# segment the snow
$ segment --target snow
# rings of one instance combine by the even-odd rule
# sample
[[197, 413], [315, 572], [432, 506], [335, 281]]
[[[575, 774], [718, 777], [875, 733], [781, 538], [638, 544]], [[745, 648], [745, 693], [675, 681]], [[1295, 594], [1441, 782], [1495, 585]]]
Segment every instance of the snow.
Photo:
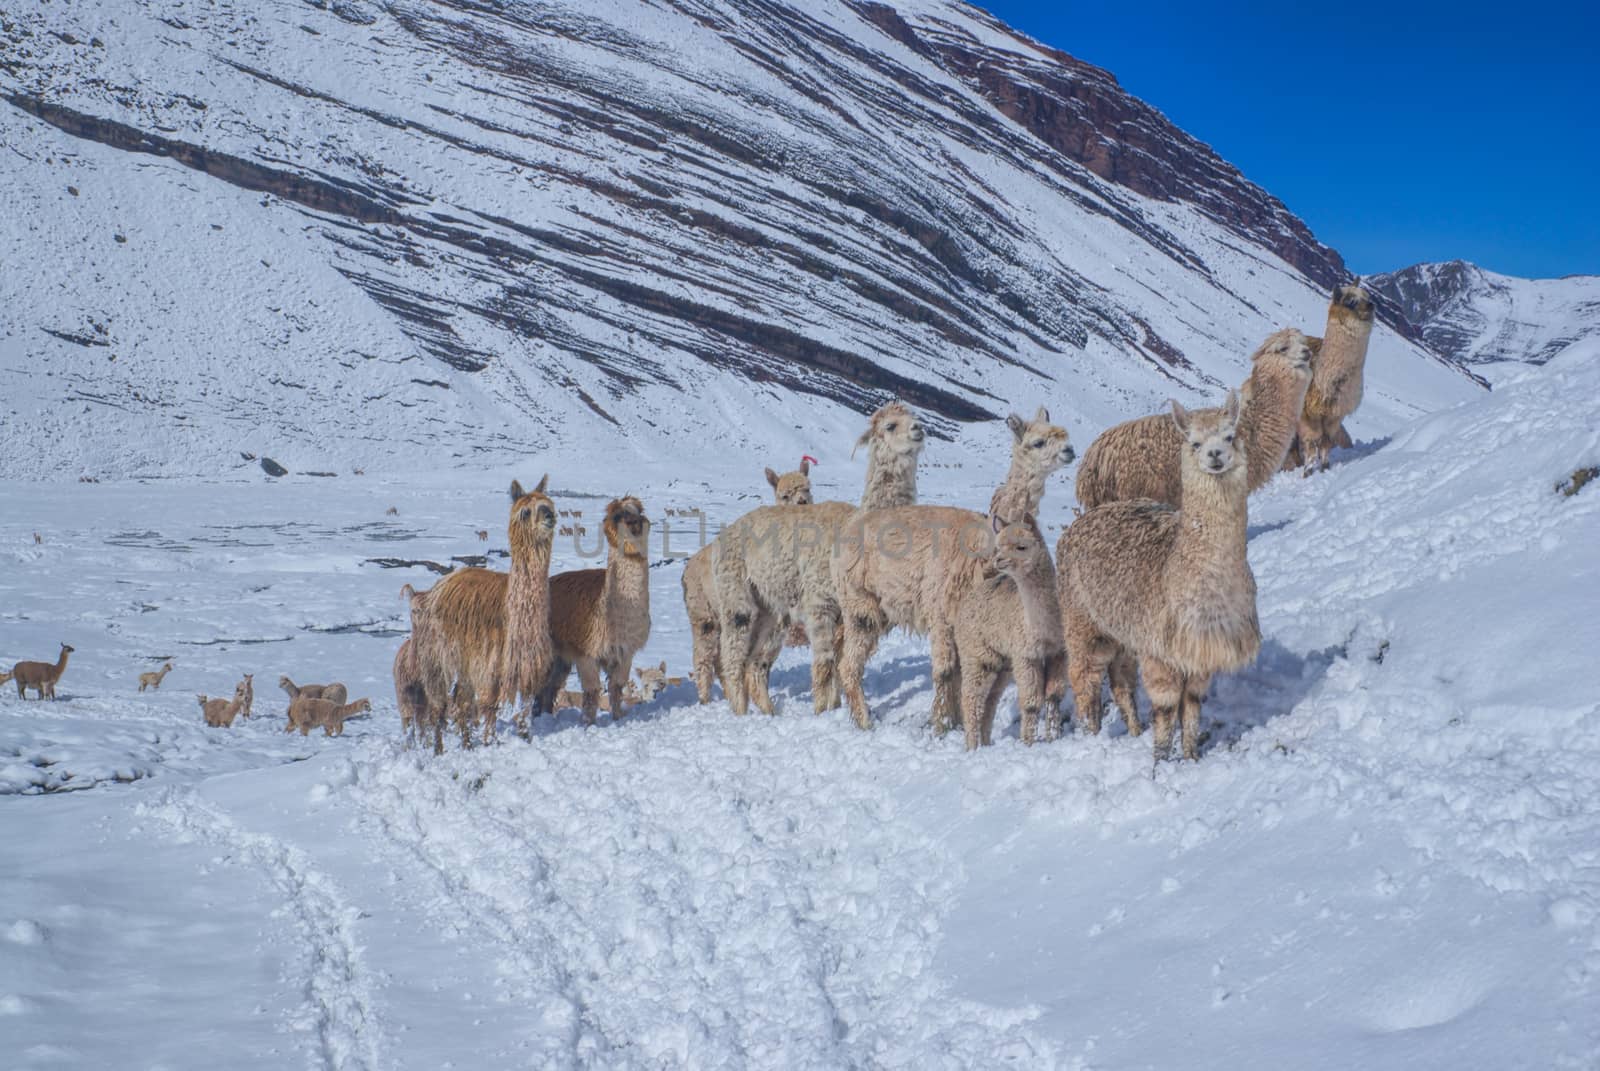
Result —
[[[842, 713], [812, 716], [803, 656], [790, 651], [777, 670], [778, 717], [737, 716], [678, 685], [624, 719], [584, 729], [575, 711], [540, 723], [535, 739], [435, 758], [402, 748], [387, 669], [404, 623], [397, 587], [432, 574], [363, 564], [375, 556], [444, 560], [500, 547], [505, 483], [538, 467], [337, 481], [0, 483], [0, 652], [46, 658], [59, 639], [77, 647], [54, 704], [0, 698], [0, 1034], [9, 1066], [211, 1066], [222, 1049], [238, 1067], [1001, 1067], [1592, 1067], [1600, 1057], [1600, 705], [1592, 679], [1600, 490], [1562, 498], [1553, 488], [1577, 467], [1600, 463], [1600, 362], [1575, 350], [1470, 402], [1410, 421], [1338, 455], [1328, 474], [1280, 474], [1252, 501], [1251, 546], [1265, 644], [1256, 665], [1216, 682], [1203, 714], [1209, 740], [1199, 763], [1152, 766], [1149, 743], [1121, 729], [1022, 748], [1008, 697], [996, 746], [971, 755], [926, 730], [932, 696], [925, 643], [891, 638], [871, 665], [869, 687], [882, 723], [864, 735]], [[586, 509], [624, 482], [656, 516], [694, 504], [727, 521], [763, 490], [757, 465], [729, 456], [691, 485], [664, 464], [554, 473], [560, 507]], [[375, 707], [340, 739], [285, 734], [277, 676], [343, 680]], [[935, 441], [922, 468], [926, 501], [981, 502], [1002, 466]], [[689, 666], [676, 562], [652, 569], [653, 634], [642, 658]], [[193, 693], [225, 693], [242, 671], [256, 674], [256, 717], [230, 731], [203, 728]], [[1045, 497], [1046, 524], [1069, 521], [1070, 468]], [[823, 465], [821, 494], [848, 495], [860, 472]], [[136, 674], [177, 655], [159, 692], [136, 693]], [[563, 543], [557, 568], [582, 560]]]

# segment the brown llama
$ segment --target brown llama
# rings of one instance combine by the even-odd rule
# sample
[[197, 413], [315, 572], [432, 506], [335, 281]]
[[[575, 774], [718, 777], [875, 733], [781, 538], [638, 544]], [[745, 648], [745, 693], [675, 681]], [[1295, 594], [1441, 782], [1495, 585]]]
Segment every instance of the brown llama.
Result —
[[[471, 746], [473, 726], [481, 724], [483, 741], [494, 740], [499, 707], [508, 702], [530, 706], [545, 685], [553, 657], [550, 635], [550, 590], [549, 567], [556, 520], [555, 506], [546, 493], [548, 475], [530, 492], [513, 480], [508, 532], [512, 560], [509, 574], [479, 568], [459, 569], [446, 577], [422, 597], [428, 625], [419, 636], [418, 651], [430, 711], [454, 707], [463, 746]], [[520, 729], [526, 736], [531, 726], [521, 719]]]
[[348, 704], [337, 704], [328, 699], [300, 698], [291, 703], [289, 718], [291, 728], [299, 730], [302, 736], [308, 735], [311, 728], [321, 726], [327, 736], [342, 736], [345, 721], [363, 715], [371, 709], [370, 700], [363, 698]]
[[347, 687], [342, 683], [296, 685], [286, 674], [279, 679], [279, 686], [288, 695], [291, 706], [297, 698], [325, 698], [341, 704], [348, 699]]
[[231, 727], [235, 719], [242, 710], [245, 703], [245, 687], [243, 681], [236, 687], [233, 699], [210, 698], [203, 694], [197, 696], [205, 724], [211, 727]]
[[142, 693], [148, 688], [152, 690], [159, 690], [165, 676], [172, 671], [173, 667], [169, 659], [158, 671], [141, 672], [138, 676], [138, 691]]
[[622, 700], [623, 689], [632, 674], [632, 659], [648, 639], [650, 630], [648, 542], [651, 525], [638, 498], [629, 495], [609, 502], [602, 527], [608, 548], [606, 568], [568, 571], [549, 578], [549, 626], [554, 655], [539, 706], [540, 711], [553, 711], [556, 696], [570, 669], [576, 667], [583, 690], [582, 708], [585, 724], [593, 724], [599, 708], [600, 676], [604, 671], [610, 711], [615, 718], [626, 712]]
[[55, 686], [64, 672], [70, 654], [76, 649], [63, 642], [57, 662], [53, 664], [35, 661], [19, 661], [12, 667], [11, 676], [15, 681], [19, 697], [25, 699], [27, 687], [35, 689], [39, 699], [55, 699]]

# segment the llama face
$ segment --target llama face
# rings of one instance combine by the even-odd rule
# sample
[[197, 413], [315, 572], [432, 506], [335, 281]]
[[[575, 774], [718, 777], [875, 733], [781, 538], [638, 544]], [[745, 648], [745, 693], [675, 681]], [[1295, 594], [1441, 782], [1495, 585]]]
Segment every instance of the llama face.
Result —
[[1358, 284], [1348, 284], [1334, 288], [1332, 302], [1355, 314], [1358, 319], [1369, 321], [1374, 317], [1375, 305], [1369, 293]]
[[1041, 406], [1032, 420], [1025, 422], [1020, 416], [1013, 414], [1007, 417], [1007, 424], [1014, 437], [1013, 457], [1020, 459], [1030, 470], [1047, 474], [1072, 462], [1076, 455], [1065, 429], [1050, 423], [1048, 411]]
[[872, 416], [867, 430], [858, 442], [858, 446], [871, 443], [874, 450], [883, 452], [888, 456], [906, 457], [919, 454], [925, 443], [926, 431], [918, 416], [901, 402], [895, 401], [882, 406]]
[[1286, 362], [1296, 371], [1309, 375], [1312, 369], [1313, 355], [1311, 347], [1305, 335], [1297, 329], [1286, 328], [1274, 333], [1265, 340], [1254, 356], [1253, 361], [1260, 362], [1266, 359], [1274, 359]]
[[548, 481], [547, 474], [532, 491], [524, 491], [517, 480], [511, 486], [512, 505], [508, 530], [508, 538], [514, 547], [521, 545], [547, 546], [552, 542], [556, 525], [556, 512], [553, 502], [545, 492]]
[[995, 571], [1015, 577], [1030, 570], [1041, 554], [1048, 556], [1041, 537], [1031, 518], [1015, 523], [1009, 523], [997, 516], [991, 521], [996, 528], [991, 563]]
[[810, 505], [813, 501], [812, 491], [808, 475], [798, 470], [778, 476], [772, 474], [776, 503], [782, 505]]
[[646, 551], [651, 523], [644, 513], [641, 501], [632, 495], [613, 500], [607, 507], [604, 528], [608, 544], [630, 557], [643, 557]]
[[1174, 422], [1183, 436], [1185, 456], [1203, 472], [1210, 475], [1220, 475], [1235, 467], [1242, 459], [1242, 454], [1236, 449], [1235, 438], [1240, 406], [1238, 394], [1230, 390], [1226, 405], [1219, 410], [1188, 411], [1177, 402], [1172, 403]]
[[648, 702], [652, 700], [664, 689], [666, 681], [665, 662], [658, 666], [639, 668], [635, 672], [639, 682], [638, 689], [641, 702]]

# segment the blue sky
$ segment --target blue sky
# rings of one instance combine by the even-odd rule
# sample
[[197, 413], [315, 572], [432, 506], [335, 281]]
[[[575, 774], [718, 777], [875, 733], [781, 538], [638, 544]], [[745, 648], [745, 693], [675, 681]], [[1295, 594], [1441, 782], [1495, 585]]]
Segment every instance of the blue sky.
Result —
[[1129, 91], [1152, 104], [1286, 203], [1358, 272], [1371, 273], [1423, 262], [1464, 258], [1503, 273], [1537, 277], [1600, 272], [1600, 4], [1528, 3], [1235, 3], [1065, 3], [1046, 0], [980, 0], [978, 5], [1042, 41], [1111, 71]]

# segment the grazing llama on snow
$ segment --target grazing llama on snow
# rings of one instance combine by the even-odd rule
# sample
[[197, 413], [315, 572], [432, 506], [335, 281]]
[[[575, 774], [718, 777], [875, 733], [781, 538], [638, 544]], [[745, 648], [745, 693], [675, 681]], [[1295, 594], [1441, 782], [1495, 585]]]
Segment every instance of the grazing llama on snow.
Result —
[[363, 698], [347, 704], [339, 704], [327, 699], [301, 697], [291, 704], [288, 731], [298, 729], [302, 736], [308, 735], [311, 729], [319, 726], [324, 729], [325, 736], [342, 736], [345, 721], [362, 716], [371, 709], [370, 700]]
[[[865, 730], [871, 723], [863, 682], [866, 663], [882, 636], [897, 627], [930, 637], [935, 689], [933, 723], [936, 733], [944, 733], [957, 713], [962, 686], [954, 633], [955, 607], [983, 578], [991, 532], [989, 515], [953, 507], [908, 505], [858, 513], [837, 543], [829, 566], [842, 611], [843, 643], [838, 674], [856, 724]], [[1050, 423], [1048, 411], [1041, 407], [1031, 422], [1012, 414], [1006, 422], [1012, 437], [1012, 460], [1005, 480], [992, 496], [991, 511], [1014, 517], [1036, 515], [1050, 474], [1072, 461], [1075, 455], [1065, 430]]]
[[142, 672], [138, 676], [138, 692], [145, 692], [147, 688], [153, 690], [159, 690], [165, 676], [172, 671], [173, 667], [170, 659], [157, 671]]
[[[1312, 372], [1311, 348], [1302, 332], [1291, 328], [1270, 334], [1252, 357], [1252, 371], [1242, 390], [1243, 409], [1236, 433], [1248, 458], [1247, 483], [1252, 493], [1276, 474], [1294, 439]], [[1086, 451], [1076, 479], [1076, 495], [1084, 510], [1109, 502], [1144, 498], [1181, 506], [1182, 485], [1180, 455], [1184, 441], [1167, 412], [1123, 422], [1103, 432]]]
[[927, 435], [920, 420], [903, 404], [894, 400], [875, 411], [855, 447], [868, 447], [868, 471], [859, 508], [838, 501], [801, 506], [771, 506], [754, 509], [723, 530], [712, 547], [721, 624], [723, 684], [733, 712], [744, 715], [752, 698], [762, 713], [774, 713], [769, 688], [771, 662], [782, 645], [774, 643], [773, 633], [791, 623], [802, 624], [811, 642], [813, 699], [816, 712], [832, 709], [839, 701], [836, 661], [840, 608], [829, 566], [832, 546], [857, 508], [872, 509], [913, 503], [916, 499], [916, 465]]
[[[443, 710], [453, 702], [463, 747], [471, 746], [473, 726], [481, 724], [483, 742], [494, 740], [499, 707], [508, 702], [530, 705], [545, 685], [553, 658], [550, 634], [550, 588], [549, 567], [556, 520], [555, 506], [546, 493], [547, 476], [530, 492], [514, 481], [510, 489], [511, 504], [508, 533], [512, 561], [509, 574], [478, 568], [460, 569], [445, 577], [425, 595], [427, 626], [418, 645], [429, 710]], [[519, 725], [525, 736], [529, 730], [526, 714], [519, 713]]]
[[1255, 659], [1260, 645], [1255, 582], [1246, 558], [1248, 463], [1234, 438], [1241, 405], [1232, 391], [1223, 409], [1192, 413], [1172, 402], [1172, 419], [1182, 435], [1183, 508], [1147, 500], [1116, 501], [1084, 512], [1063, 533], [1057, 548], [1058, 587], [1072, 684], [1081, 727], [1098, 733], [1101, 719], [1101, 683], [1108, 667], [1114, 669], [1114, 692], [1131, 734], [1141, 730], [1133, 700], [1131, 673], [1135, 657], [1152, 701], [1156, 760], [1169, 754], [1176, 723], [1181, 716], [1183, 757], [1198, 758], [1200, 705], [1213, 673], [1238, 669]]
[[56, 699], [55, 686], [63, 674], [68, 662], [68, 656], [76, 649], [63, 642], [57, 662], [53, 664], [35, 661], [20, 661], [14, 664], [10, 674], [16, 685], [19, 698], [26, 698], [26, 689], [31, 688], [36, 690], [39, 699]]
[[602, 569], [572, 570], [550, 578], [550, 632], [554, 655], [539, 705], [541, 711], [553, 711], [556, 697], [571, 668], [576, 668], [582, 687], [582, 707], [585, 724], [593, 724], [598, 711], [602, 671], [605, 675], [609, 709], [614, 718], [624, 713], [623, 690], [631, 675], [633, 658], [648, 640], [650, 630], [648, 543], [651, 525], [638, 498], [628, 495], [608, 503], [602, 528], [608, 547], [607, 565]]

